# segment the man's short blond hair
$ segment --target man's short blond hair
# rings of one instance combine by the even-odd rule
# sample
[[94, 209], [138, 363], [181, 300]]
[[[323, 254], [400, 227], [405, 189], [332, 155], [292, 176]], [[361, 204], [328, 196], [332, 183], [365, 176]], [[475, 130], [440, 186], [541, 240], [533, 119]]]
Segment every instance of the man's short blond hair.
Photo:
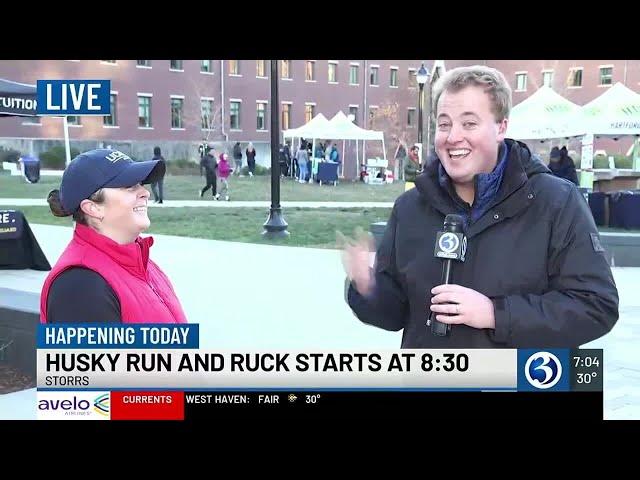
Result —
[[432, 97], [432, 107], [436, 117], [438, 101], [443, 92], [448, 91], [454, 93], [459, 91], [468, 86], [475, 86], [484, 87], [484, 91], [490, 96], [491, 108], [497, 123], [509, 117], [512, 104], [512, 92], [510, 87], [503, 74], [499, 71], [493, 68], [485, 66], [475, 65], [476, 66], [460, 67], [447, 71], [441, 78], [437, 80], [433, 88]]

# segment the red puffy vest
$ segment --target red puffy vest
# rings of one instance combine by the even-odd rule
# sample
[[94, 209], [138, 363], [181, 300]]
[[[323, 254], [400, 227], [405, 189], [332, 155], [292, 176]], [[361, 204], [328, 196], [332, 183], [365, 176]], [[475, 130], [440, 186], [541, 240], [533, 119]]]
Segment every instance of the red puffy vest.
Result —
[[[185, 315], [168, 278], [154, 262], [149, 259], [149, 250], [153, 243], [153, 237], [137, 238], [135, 242], [127, 245], [120, 245], [107, 237], [82, 224], [76, 224], [73, 238], [45, 280], [42, 291], [40, 305], [40, 323], [47, 323], [47, 300], [50, 287], [55, 278], [66, 269], [76, 266], [90, 269], [100, 274], [112, 288], [119, 300], [123, 323], [188, 323]], [[83, 295], [80, 290], [77, 295]]]

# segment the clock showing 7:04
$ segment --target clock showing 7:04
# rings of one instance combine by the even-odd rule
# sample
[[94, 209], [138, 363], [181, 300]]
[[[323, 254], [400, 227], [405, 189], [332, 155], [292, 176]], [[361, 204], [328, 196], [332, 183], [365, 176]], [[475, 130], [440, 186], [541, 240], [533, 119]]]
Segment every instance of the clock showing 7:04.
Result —
[[570, 358], [571, 364], [571, 374], [570, 378], [571, 384], [571, 391], [602, 391], [603, 385], [603, 349], [572, 349]]

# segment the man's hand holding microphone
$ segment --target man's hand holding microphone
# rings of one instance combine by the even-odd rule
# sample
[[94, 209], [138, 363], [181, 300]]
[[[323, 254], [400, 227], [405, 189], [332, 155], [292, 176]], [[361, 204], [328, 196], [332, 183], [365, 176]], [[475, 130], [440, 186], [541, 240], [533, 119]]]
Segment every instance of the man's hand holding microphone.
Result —
[[[441, 284], [427, 292], [427, 317], [426, 326], [430, 326], [433, 336], [449, 336], [453, 324], [465, 324], [474, 328], [495, 328], [494, 304], [488, 297], [477, 291], [450, 282], [452, 261], [464, 262], [466, 247], [462, 217], [458, 215], [447, 215], [442, 232], [438, 232], [434, 255], [443, 259]], [[375, 286], [375, 278], [370, 265], [371, 254], [374, 250], [373, 239], [361, 229], [357, 227], [354, 238], [345, 237], [342, 233], [337, 232], [338, 245], [342, 247], [342, 260], [345, 272], [359, 294], [366, 297], [372, 294]]]

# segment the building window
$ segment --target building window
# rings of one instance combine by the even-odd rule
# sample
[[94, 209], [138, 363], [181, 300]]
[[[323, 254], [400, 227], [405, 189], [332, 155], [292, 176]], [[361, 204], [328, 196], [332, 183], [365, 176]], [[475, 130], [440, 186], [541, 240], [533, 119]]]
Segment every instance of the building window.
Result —
[[103, 119], [103, 126], [117, 126], [117, 94], [110, 94], [110, 115], [104, 116]]
[[240, 75], [239, 62], [238, 60], [229, 60], [229, 74], [232, 75]]
[[264, 60], [256, 60], [256, 76], [259, 77], [266, 77], [265, 70], [266, 72], [266, 66], [265, 68], [266, 61]]
[[281, 128], [282, 130], [286, 130], [290, 128], [291, 114], [291, 104], [287, 103], [282, 103], [282, 109]]
[[306, 61], [305, 78], [306, 81], [315, 81], [315, 61], [308, 61], [310, 60]]
[[526, 91], [527, 87], [527, 74], [525, 73], [519, 73], [517, 74], [516, 75], [516, 91]]
[[613, 68], [611, 67], [601, 67], [600, 70], [600, 79], [599, 84], [602, 85], [612, 85], [612, 74]]
[[375, 66], [371, 66], [370, 69], [370, 85], [376, 86], [379, 85], [379, 67]]
[[367, 128], [372, 128], [374, 125], [375, 119], [378, 111], [378, 107], [376, 106], [370, 106], [369, 109], [369, 127]]
[[349, 113], [350, 117], [352, 114], [353, 118], [353, 123], [357, 125], [358, 125], [358, 107], [356, 106], [350, 106], [349, 109]]
[[545, 86], [551, 87], [552, 86], [553, 78], [553, 71], [544, 71], [546, 72], [542, 72], [542, 78], [544, 87]]
[[358, 80], [359, 78], [359, 65], [350, 65], [349, 83], [352, 85], [356, 85], [360, 82]]
[[102, 63], [113, 64], [117, 64], [117, 61], [115, 60], [101, 60]]
[[390, 87], [398, 87], [398, 69], [396, 68], [391, 68], [390, 71]]
[[41, 125], [41, 117], [37, 116], [32, 116], [34, 117], [25, 117], [25, 119], [23, 122], [23, 124], [32, 125]]
[[151, 61], [149, 60], [136, 60], [137, 64], [136, 65], [140, 67], [151, 67]]
[[183, 118], [184, 98], [171, 98], [171, 128], [184, 128]]
[[183, 60], [170, 60], [170, 69], [173, 70], [183, 70]]
[[145, 96], [138, 96], [138, 107], [139, 127], [152, 127], [151, 114], [151, 97]]
[[201, 99], [201, 128], [206, 130], [213, 129], [214, 100], [208, 99]]
[[315, 105], [310, 104], [306, 104], [305, 107], [305, 124], [314, 118]]
[[281, 63], [281, 78], [285, 78], [289, 79], [292, 78], [291, 73], [291, 61], [289, 60], [282, 60]]
[[230, 129], [240, 129], [240, 118], [241, 102], [233, 101], [230, 104]]
[[569, 74], [568, 86], [571, 87], [581, 87], [582, 85], [582, 77], [583, 69], [581, 68], [573, 68], [575, 69], [570, 69]]
[[337, 64], [335, 63], [330, 62], [329, 64], [328, 62], [328, 82], [332, 83], [336, 83], [338, 81], [337, 78]]
[[409, 108], [408, 110], [407, 123], [407, 127], [411, 127], [415, 126], [416, 122], [415, 120], [416, 118], [416, 112], [415, 108]]
[[80, 116], [67, 116], [67, 121], [68, 125], [81, 125], [81, 123]]
[[408, 86], [411, 88], [416, 88], [417, 86], [417, 74], [415, 69], [409, 69], [408, 74]]
[[267, 104], [263, 102], [258, 102], [256, 105], [256, 130], [266, 130], [266, 108]]
[[210, 73], [213, 71], [212, 68], [212, 61], [210, 60], [201, 60], [200, 71], [206, 73]]

